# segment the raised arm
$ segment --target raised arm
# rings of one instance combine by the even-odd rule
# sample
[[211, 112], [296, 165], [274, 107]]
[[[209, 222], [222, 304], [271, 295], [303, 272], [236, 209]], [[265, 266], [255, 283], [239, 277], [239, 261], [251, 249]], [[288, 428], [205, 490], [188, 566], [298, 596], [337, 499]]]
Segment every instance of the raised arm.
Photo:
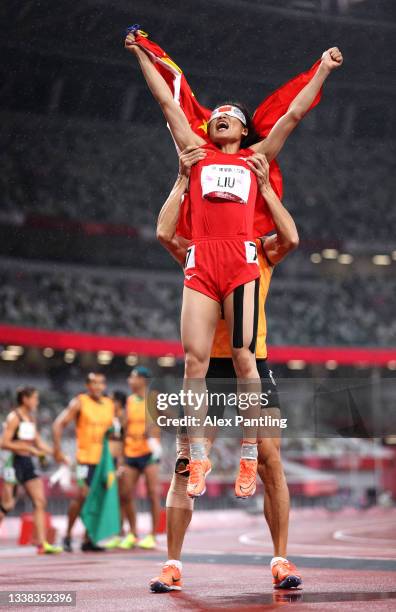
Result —
[[175, 234], [178, 221], [181, 203], [184, 195], [188, 188], [188, 183], [191, 167], [206, 156], [205, 150], [201, 149], [195, 145], [187, 148], [179, 155], [179, 173], [175, 183], [170, 193], [159, 214], [157, 224], [157, 237], [160, 242], [182, 266], [184, 262], [189, 241], [185, 238]]
[[333, 70], [341, 66], [343, 61], [342, 53], [335, 47], [328, 50], [323, 53], [321, 62], [315, 74], [309, 82], [299, 93], [294, 99], [290, 105], [287, 111], [275, 124], [271, 130], [267, 138], [250, 147], [257, 152], [264, 154], [269, 162], [273, 160], [281, 150], [291, 132], [293, 131], [308, 111], [328, 76]]
[[147, 53], [136, 44], [134, 35], [131, 33], [127, 35], [125, 42], [125, 49], [135, 55], [138, 61], [144, 77], [151, 92], [154, 98], [159, 104], [168, 124], [178, 148], [181, 150], [190, 145], [198, 145], [205, 144], [204, 140], [193, 132], [185, 115], [181, 108], [174, 99], [170, 90], [165, 80], [157, 70]]
[[299, 237], [295, 223], [291, 215], [282, 204], [272, 188], [269, 179], [269, 165], [265, 156], [261, 154], [257, 154], [247, 159], [248, 164], [256, 175], [259, 189], [267, 204], [274, 222], [276, 233], [270, 236], [261, 238], [263, 249], [267, 258], [271, 264], [276, 265], [281, 261], [293, 250], [299, 245]]
[[54, 445], [53, 452], [55, 460], [59, 462], [67, 462], [67, 458], [63, 454], [61, 448], [61, 441], [63, 429], [70, 423], [77, 420], [80, 409], [80, 402], [78, 398], [74, 398], [66, 409], [62, 411], [55, 421], [52, 428]]

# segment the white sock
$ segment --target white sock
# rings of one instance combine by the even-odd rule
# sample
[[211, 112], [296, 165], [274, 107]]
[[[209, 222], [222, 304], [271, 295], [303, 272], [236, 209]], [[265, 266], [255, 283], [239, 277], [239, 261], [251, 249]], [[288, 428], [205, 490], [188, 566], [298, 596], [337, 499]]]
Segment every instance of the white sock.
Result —
[[204, 460], [206, 456], [205, 447], [204, 443], [190, 443], [190, 456], [191, 460]]
[[166, 561], [165, 565], [172, 565], [176, 567], [181, 571], [182, 569], [182, 563], [180, 560], [176, 560], [170, 559]]
[[273, 565], [279, 561], [287, 561], [287, 559], [279, 556], [275, 557], [273, 557], [270, 563], [271, 569]]
[[241, 446], [241, 458], [243, 459], [247, 459], [256, 460], [258, 455], [257, 446], [257, 442], [256, 444], [252, 443], [247, 443], [243, 442]]

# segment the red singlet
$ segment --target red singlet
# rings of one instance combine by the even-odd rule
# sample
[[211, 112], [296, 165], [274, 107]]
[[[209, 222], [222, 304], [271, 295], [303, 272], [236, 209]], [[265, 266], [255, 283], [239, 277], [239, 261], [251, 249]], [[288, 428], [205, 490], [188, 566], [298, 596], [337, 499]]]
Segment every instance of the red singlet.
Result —
[[220, 303], [238, 286], [251, 281], [259, 277], [256, 247], [253, 237], [254, 211], [257, 193], [257, 180], [244, 159], [254, 153], [249, 149], [242, 149], [234, 154], [223, 153], [212, 144], [202, 146], [207, 152], [207, 157], [192, 167], [190, 178], [191, 223], [192, 237], [187, 253], [185, 267], [185, 285], [207, 295]]

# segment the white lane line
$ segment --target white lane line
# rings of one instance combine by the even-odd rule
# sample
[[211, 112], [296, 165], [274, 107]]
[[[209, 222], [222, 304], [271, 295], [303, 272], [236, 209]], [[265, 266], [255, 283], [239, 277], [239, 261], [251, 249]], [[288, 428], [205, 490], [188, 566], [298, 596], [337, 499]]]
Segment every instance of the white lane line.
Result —
[[[305, 558], [331, 559], [335, 557], [348, 560], [381, 561], [396, 561], [395, 557], [380, 556], [372, 557], [364, 555], [365, 556], [359, 556], [345, 555], [343, 552], [344, 549], [340, 550], [338, 554], [334, 554], [337, 550], [337, 548], [331, 548], [328, 554], [324, 553], [320, 554], [293, 552], [290, 556]], [[230, 556], [234, 555], [248, 557], [259, 560], [263, 557], [272, 555], [272, 551], [264, 551], [260, 554], [249, 552], [236, 550], [226, 551], [212, 551], [192, 549], [187, 548], [182, 550], [184, 554], [189, 554], [199, 556], [209, 555], [226, 556]], [[166, 549], [156, 548], [162, 552], [166, 552]]]
[[387, 520], [382, 520], [380, 523], [371, 521], [372, 522], [365, 522], [350, 528], [346, 529], [337, 530], [333, 532], [332, 536], [335, 540], [350, 541], [367, 545], [368, 543], [373, 544], [378, 543], [384, 545], [391, 545], [393, 541], [396, 546], [396, 541], [389, 538], [370, 537], [370, 535], [364, 536], [354, 535], [354, 533], [358, 533], [368, 528], [374, 531], [381, 529], [389, 524], [394, 525], [396, 531], [396, 521], [392, 518]]
[[[338, 556], [347, 559], [364, 559], [376, 561], [377, 560], [384, 560], [395, 561], [395, 557], [383, 556], [383, 555], [372, 557], [367, 556], [345, 555], [344, 553], [345, 547], [332, 544], [328, 545], [316, 544], [302, 544], [297, 543], [289, 545], [292, 549], [296, 548], [296, 552], [291, 553], [295, 556], [311, 558], [330, 558], [334, 557], [336, 552], [338, 552]], [[239, 536], [239, 542], [246, 545], [263, 546], [264, 543], [257, 537], [257, 533], [246, 533]], [[302, 548], [308, 548], [310, 549], [319, 547], [324, 553], [301, 553], [297, 551]], [[245, 552], [240, 552], [241, 555], [250, 555], [253, 553]], [[390, 546], [389, 539], [386, 543]], [[363, 542], [367, 545], [367, 539]], [[263, 555], [267, 554], [267, 552], [263, 551]]]
[[5, 548], [1, 548], [0, 553], [0, 557], [8, 557], [23, 556], [28, 557], [32, 556], [37, 557], [37, 548], [32, 546], [24, 546], [20, 547], [11, 548], [13, 547]]
[[367, 545], [368, 543], [372, 544], [376, 544], [389, 545], [391, 540], [383, 538], [373, 538], [369, 536], [361, 537], [352, 535], [346, 531], [338, 530], [333, 533], [332, 537], [336, 540], [342, 541], [346, 541], [363, 544]]

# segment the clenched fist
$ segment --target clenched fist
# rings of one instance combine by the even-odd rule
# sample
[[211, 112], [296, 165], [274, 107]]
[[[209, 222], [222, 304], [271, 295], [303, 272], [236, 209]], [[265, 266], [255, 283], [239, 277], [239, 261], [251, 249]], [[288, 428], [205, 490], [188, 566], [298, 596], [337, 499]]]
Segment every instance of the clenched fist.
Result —
[[126, 37], [124, 45], [124, 48], [129, 51], [135, 54], [138, 47], [136, 44], [136, 40], [134, 34], [130, 32]]
[[343, 62], [343, 57], [341, 51], [336, 47], [332, 47], [324, 52], [322, 55], [322, 64], [330, 71], [340, 67]]

